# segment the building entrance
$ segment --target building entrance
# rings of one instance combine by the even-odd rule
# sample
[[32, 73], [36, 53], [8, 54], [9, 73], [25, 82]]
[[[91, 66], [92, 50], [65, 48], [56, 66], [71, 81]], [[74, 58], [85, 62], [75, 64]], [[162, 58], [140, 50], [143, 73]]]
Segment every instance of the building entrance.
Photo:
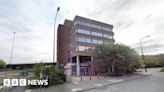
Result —
[[89, 68], [87, 67], [80, 67], [80, 75], [88, 75], [89, 74], [88, 70], [89, 72]]

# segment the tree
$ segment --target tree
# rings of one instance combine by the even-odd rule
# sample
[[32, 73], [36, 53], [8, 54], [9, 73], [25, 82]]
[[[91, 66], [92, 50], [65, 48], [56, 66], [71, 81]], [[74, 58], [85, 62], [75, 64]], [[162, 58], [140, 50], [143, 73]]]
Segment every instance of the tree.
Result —
[[145, 62], [147, 67], [158, 67], [159, 65], [159, 58], [155, 55], [146, 55], [145, 58]]
[[125, 73], [134, 71], [134, 69], [140, 65], [139, 60], [139, 56], [134, 50], [127, 46], [122, 44], [118, 44], [108, 43], [109, 44], [103, 43], [105, 44], [97, 45], [94, 52], [95, 54], [95, 58], [96, 56], [97, 61], [102, 62], [104, 62], [103, 67], [103, 68], [106, 67], [108, 68], [105, 68], [107, 72], [113, 75], [121, 75]]
[[157, 55], [157, 58], [159, 62], [159, 65], [164, 67], [164, 54], [159, 54], [161, 55]]
[[158, 55], [145, 55], [145, 62], [147, 67], [159, 67], [164, 66], [164, 54], [160, 54]]
[[108, 43], [111, 45], [105, 44], [97, 45], [95, 49], [95, 56], [98, 61], [102, 62], [104, 62], [100, 64], [103, 65], [98, 67], [102, 67], [105, 69], [102, 71], [106, 72], [105, 71], [112, 74], [112, 75], [115, 74], [115, 68], [114, 70], [115, 65], [114, 67], [115, 62], [113, 61], [117, 61], [113, 59], [116, 59], [113, 57], [116, 57], [116, 54], [114, 50], [112, 49], [114, 48], [112, 44], [113, 43]]
[[6, 65], [5, 61], [1, 60], [0, 61], [0, 69], [4, 69], [6, 66]]
[[135, 50], [130, 48], [130, 47], [123, 44], [115, 44], [114, 47], [114, 49], [118, 55], [119, 53], [120, 57], [121, 55], [123, 59], [126, 67], [126, 72], [130, 72], [134, 71], [134, 69], [140, 66], [140, 60], [139, 56]]

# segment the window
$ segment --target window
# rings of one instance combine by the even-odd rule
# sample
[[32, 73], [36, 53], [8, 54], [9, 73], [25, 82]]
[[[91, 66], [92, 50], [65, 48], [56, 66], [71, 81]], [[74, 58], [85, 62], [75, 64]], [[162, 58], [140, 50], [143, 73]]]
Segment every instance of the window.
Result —
[[85, 34], [86, 34], [90, 35], [90, 31], [89, 30], [85, 30]]
[[99, 42], [97, 40], [93, 39], [92, 42], [93, 44], [97, 44]]
[[92, 35], [102, 37], [102, 33], [94, 32], [92, 32]]
[[112, 28], [106, 27], [102, 27], [102, 29], [108, 31], [112, 31]]
[[92, 32], [92, 35], [96, 36], [96, 32]]
[[86, 37], [86, 42], [89, 43], [91, 43], [91, 39], [87, 38]]
[[112, 27], [106, 27], [99, 25], [98, 25], [91, 23], [80, 21], [75, 21], [75, 25], [78, 24], [90, 27], [102, 30], [108, 31], [112, 31]]
[[104, 34], [103, 35], [104, 38], [108, 38], [112, 39], [112, 35]]
[[78, 33], [83, 33], [83, 30], [79, 29], [78, 28]]
[[103, 44], [103, 42], [104, 41], [100, 40], [93, 39], [92, 42], [94, 44]]
[[90, 31], [88, 30], [81, 29], [77, 29], [76, 32], [79, 33], [86, 34], [90, 35]]
[[95, 36], [108, 38], [112, 38], [112, 35], [104, 34], [97, 32], [92, 32], [88, 30], [81, 29], [77, 29], [76, 32], [79, 33], [91, 35]]
[[102, 40], [98, 40], [98, 44], [103, 44], [103, 41]]
[[75, 25], [78, 24], [86, 26], [90, 26], [90, 23], [79, 21], [75, 21]]
[[81, 42], [85, 42], [85, 38], [81, 37], [79, 37], [78, 36], [77, 41]]
[[84, 37], [78, 37], [76, 40], [76, 41], [81, 42], [89, 43], [96, 44], [103, 44], [103, 40], [92, 39]]
[[102, 37], [102, 33], [97, 33], [97, 36]]

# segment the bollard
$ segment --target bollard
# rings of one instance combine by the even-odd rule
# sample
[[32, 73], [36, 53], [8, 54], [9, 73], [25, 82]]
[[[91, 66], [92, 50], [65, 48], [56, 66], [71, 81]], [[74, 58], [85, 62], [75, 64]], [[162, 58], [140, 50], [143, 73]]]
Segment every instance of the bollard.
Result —
[[90, 79], [91, 81], [91, 77], [90, 75]]
[[82, 75], [81, 77], [81, 82], [82, 80]]

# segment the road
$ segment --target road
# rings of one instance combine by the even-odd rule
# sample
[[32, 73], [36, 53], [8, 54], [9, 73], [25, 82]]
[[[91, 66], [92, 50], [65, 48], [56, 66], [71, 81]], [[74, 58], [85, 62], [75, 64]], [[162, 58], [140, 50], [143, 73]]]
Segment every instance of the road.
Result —
[[102, 87], [87, 91], [85, 92], [164, 92], [164, 73], [157, 73], [153, 74], [152, 76], [150, 76], [143, 78], [135, 80], [125, 82], [109, 86], [106, 86]]
[[14, 87], [12, 88], [7, 92], [25, 92], [25, 87]]

